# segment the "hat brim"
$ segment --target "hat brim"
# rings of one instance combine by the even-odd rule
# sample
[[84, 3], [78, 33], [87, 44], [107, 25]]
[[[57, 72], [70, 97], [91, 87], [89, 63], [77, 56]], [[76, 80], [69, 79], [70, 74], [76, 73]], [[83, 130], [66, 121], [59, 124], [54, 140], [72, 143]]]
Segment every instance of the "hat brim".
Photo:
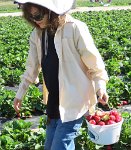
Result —
[[44, 7], [60, 15], [64, 14], [70, 10], [71, 9], [74, 2], [74, 0], [68, 0], [70, 1], [66, 0], [17, 0], [15, 1], [22, 4], [29, 3], [27, 2], [32, 3], [33, 3]]

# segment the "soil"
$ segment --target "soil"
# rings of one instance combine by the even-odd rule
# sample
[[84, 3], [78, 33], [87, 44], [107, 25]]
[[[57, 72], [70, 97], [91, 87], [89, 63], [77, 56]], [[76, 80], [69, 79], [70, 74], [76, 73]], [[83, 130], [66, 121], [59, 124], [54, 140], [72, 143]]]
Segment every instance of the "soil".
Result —
[[[124, 10], [131, 9], [131, 6], [104, 6], [100, 7], [76, 7], [75, 9], [71, 9], [69, 12], [69, 14], [74, 12], [78, 12], [91, 11], [103, 11], [118, 10]], [[16, 12], [14, 13], [0, 13], [0, 17], [5, 16], [21, 16], [22, 14], [22, 12]]]

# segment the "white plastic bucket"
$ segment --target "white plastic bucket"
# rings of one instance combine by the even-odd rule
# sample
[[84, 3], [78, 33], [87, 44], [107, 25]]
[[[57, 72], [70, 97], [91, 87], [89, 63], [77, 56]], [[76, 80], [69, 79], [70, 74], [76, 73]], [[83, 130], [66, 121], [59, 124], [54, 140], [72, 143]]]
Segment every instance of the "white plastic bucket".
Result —
[[88, 133], [91, 141], [97, 144], [104, 145], [108, 145], [113, 144], [119, 141], [120, 133], [121, 133], [121, 129], [123, 121], [123, 119], [119, 122], [114, 124], [101, 126], [99, 125], [95, 125], [91, 124], [87, 121], [86, 120], [88, 127]]

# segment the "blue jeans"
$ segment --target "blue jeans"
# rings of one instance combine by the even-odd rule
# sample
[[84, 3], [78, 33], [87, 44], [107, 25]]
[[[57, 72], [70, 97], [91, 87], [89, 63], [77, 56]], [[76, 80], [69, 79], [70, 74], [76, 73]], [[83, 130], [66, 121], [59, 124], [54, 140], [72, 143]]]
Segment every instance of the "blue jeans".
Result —
[[75, 150], [75, 148], [74, 139], [78, 136], [78, 132], [82, 124], [83, 118], [82, 116], [81, 118], [76, 120], [62, 123], [61, 120], [62, 119], [51, 119], [47, 125], [46, 131], [46, 135], [45, 144], [44, 150]]

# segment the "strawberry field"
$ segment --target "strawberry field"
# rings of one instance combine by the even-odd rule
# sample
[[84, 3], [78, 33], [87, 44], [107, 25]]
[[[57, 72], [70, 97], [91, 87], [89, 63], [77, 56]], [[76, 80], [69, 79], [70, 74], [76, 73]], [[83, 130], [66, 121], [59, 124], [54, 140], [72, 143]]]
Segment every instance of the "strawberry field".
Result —
[[[120, 11], [93, 12], [73, 13], [72, 15], [77, 18], [85, 22], [88, 26], [93, 36], [95, 43], [101, 54], [105, 63], [108, 74], [110, 79], [107, 85], [107, 89], [109, 96], [109, 103], [110, 107], [117, 108], [119, 109], [121, 106], [126, 104], [130, 105], [131, 101], [131, 19], [131, 10], [118, 10]], [[0, 117], [12, 118], [16, 115], [13, 106], [13, 101], [15, 94], [15, 92], [6, 88], [8, 86], [13, 87], [17, 87], [20, 81], [20, 76], [23, 72], [25, 68], [25, 64], [28, 53], [28, 39], [32, 29], [21, 17], [0, 17], [0, 81]], [[0, 139], [2, 143], [0, 149], [1, 150], [41, 150], [44, 142], [45, 132], [45, 127], [41, 124], [45, 123], [45, 119], [41, 117], [39, 126], [40, 128], [39, 132], [33, 132], [30, 128], [32, 124], [22, 121], [24, 120], [15, 120], [7, 123], [3, 130], [1, 131], [1, 135]], [[21, 112], [21, 117], [28, 117], [38, 111], [44, 112], [45, 108], [42, 102], [42, 94], [36, 86], [37, 85], [32, 85], [27, 92], [26, 96], [24, 99]], [[131, 142], [131, 121], [129, 112], [123, 112], [122, 115], [125, 119], [122, 127], [122, 131], [121, 136], [119, 142], [113, 145], [113, 149], [118, 150], [127, 150], [131, 149], [130, 140]], [[89, 137], [87, 131], [86, 124], [84, 121], [81, 131], [80, 136], [76, 140], [77, 146], [77, 150], [86, 150], [105, 149], [105, 146], [101, 145], [96, 145], [89, 140]], [[40, 84], [42, 84], [42, 76], [40, 73]]]

